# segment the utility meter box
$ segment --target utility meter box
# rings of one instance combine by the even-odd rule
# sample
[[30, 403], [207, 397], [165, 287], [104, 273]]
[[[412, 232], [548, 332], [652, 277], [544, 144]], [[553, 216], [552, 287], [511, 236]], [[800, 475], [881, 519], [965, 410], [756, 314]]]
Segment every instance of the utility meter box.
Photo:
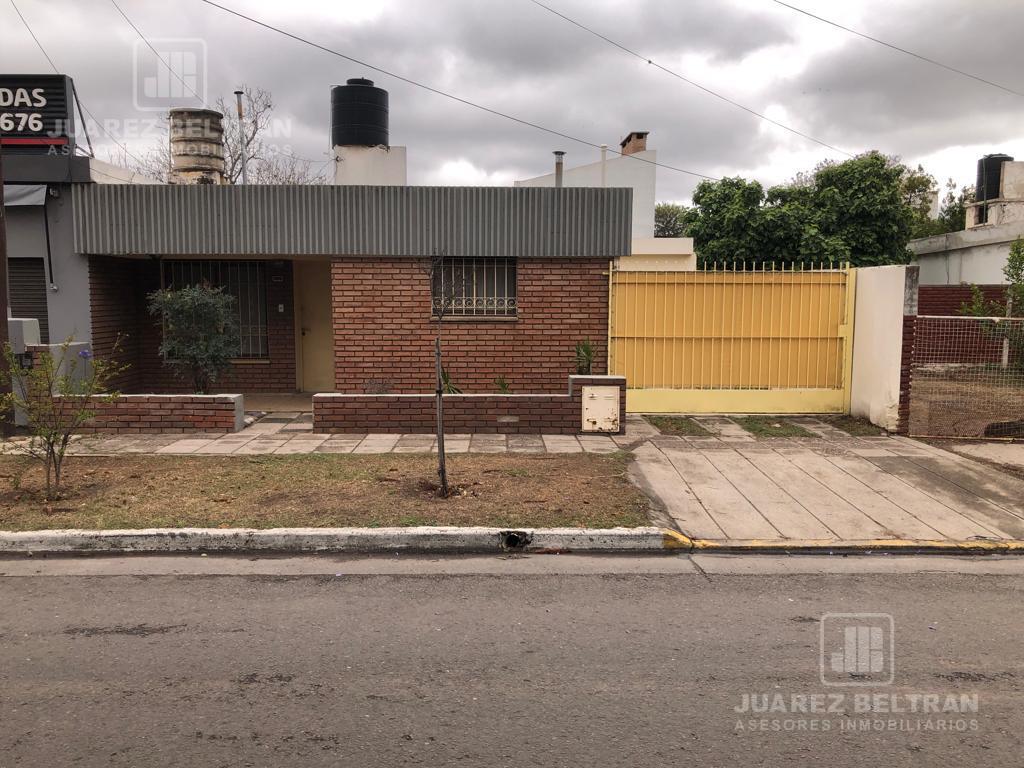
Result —
[[620, 422], [621, 418], [619, 397], [620, 389], [616, 386], [582, 386], [582, 432], [597, 432], [618, 433], [620, 429]]

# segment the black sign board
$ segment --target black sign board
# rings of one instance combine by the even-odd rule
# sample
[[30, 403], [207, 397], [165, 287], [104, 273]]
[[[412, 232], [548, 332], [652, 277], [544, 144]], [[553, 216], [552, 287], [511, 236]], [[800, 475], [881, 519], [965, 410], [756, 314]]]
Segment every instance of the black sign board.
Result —
[[6, 154], [72, 154], [74, 147], [73, 95], [71, 78], [63, 75], [0, 75], [0, 144]]

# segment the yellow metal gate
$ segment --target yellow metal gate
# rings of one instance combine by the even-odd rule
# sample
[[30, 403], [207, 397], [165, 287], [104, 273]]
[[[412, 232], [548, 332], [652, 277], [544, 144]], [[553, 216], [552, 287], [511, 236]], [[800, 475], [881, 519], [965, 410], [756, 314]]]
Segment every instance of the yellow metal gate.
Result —
[[855, 272], [849, 269], [777, 269], [770, 265], [758, 270], [640, 271], [612, 270], [610, 280], [609, 371], [628, 378], [627, 409], [633, 412], [666, 413], [814, 413], [847, 412], [849, 403]]

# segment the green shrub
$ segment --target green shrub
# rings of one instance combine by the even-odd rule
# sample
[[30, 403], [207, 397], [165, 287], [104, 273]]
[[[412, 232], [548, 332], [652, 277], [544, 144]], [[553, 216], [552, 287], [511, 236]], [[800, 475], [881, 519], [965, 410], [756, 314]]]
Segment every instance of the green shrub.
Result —
[[239, 354], [239, 337], [235, 311], [236, 298], [223, 292], [223, 288], [212, 288], [206, 284], [176, 289], [161, 289], [149, 295], [149, 312], [162, 320], [163, 340], [159, 349], [166, 365], [177, 370], [189, 379], [195, 392], [204, 395], [228, 367], [231, 359]]

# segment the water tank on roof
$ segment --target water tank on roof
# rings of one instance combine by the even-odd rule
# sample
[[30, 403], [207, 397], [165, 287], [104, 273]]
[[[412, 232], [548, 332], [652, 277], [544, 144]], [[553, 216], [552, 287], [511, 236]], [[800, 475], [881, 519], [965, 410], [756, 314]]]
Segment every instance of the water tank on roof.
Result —
[[373, 81], [361, 78], [348, 79], [346, 85], [332, 87], [331, 92], [331, 136], [332, 146], [389, 146], [389, 107], [388, 92], [373, 85]]
[[984, 201], [999, 198], [1001, 182], [1002, 163], [1013, 161], [1014, 157], [999, 153], [986, 155], [978, 161], [977, 172], [976, 201]]

